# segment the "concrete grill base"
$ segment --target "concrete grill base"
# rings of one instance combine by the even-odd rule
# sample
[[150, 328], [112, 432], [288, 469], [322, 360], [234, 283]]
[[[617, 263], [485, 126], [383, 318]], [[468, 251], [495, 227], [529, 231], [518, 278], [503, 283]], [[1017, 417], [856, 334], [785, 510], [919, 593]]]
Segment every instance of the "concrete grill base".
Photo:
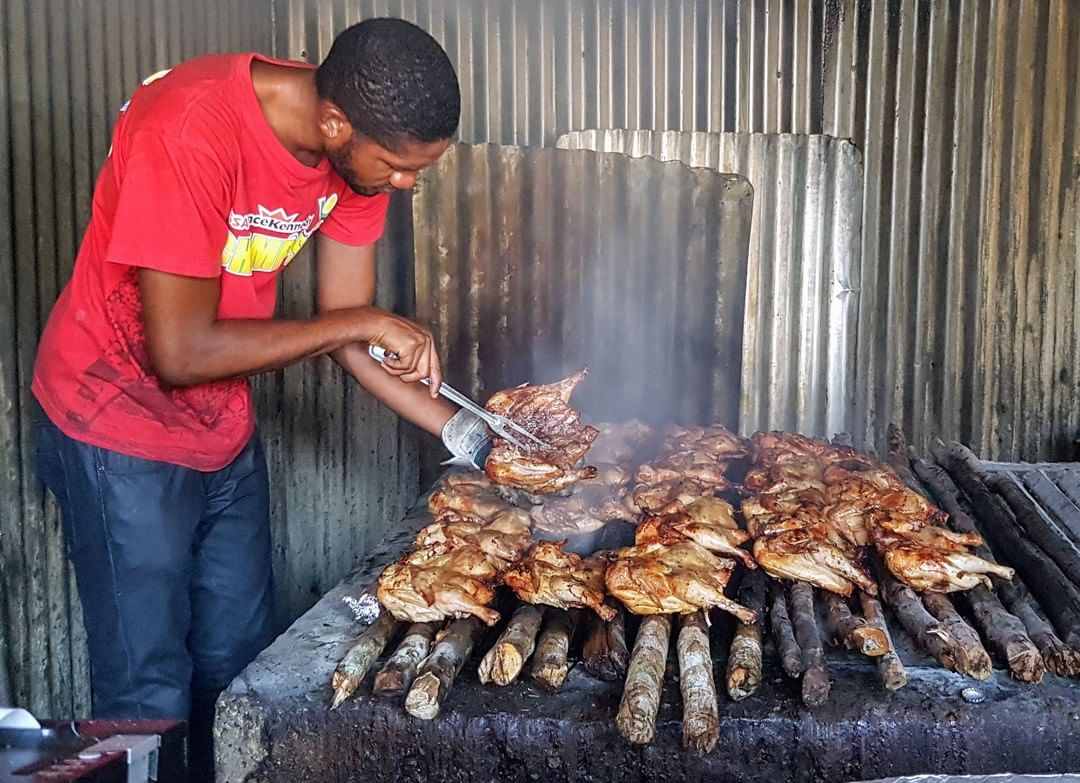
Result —
[[[655, 743], [642, 747], [630, 746], [619, 734], [614, 723], [622, 685], [598, 682], [576, 667], [561, 692], [549, 695], [524, 682], [505, 688], [479, 686], [475, 666], [495, 635], [481, 643], [455, 685], [439, 718], [425, 722], [406, 715], [399, 701], [373, 699], [369, 674], [356, 697], [336, 711], [328, 710], [329, 677], [358, 628], [341, 597], [360, 593], [428, 520], [421, 503], [355, 572], [300, 619], [239, 676], [219, 702], [217, 728], [219, 781], [409, 782], [558, 781], [685, 781], [689, 780], [852, 781], [925, 773], [1040, 773], [1080, 771], [1080, 683], [1048, 675], [1040, 686], [1020, 685], [1000, 669], [982, 684], [946, 671], [911, 649], [896, 628], [897, 645], [910, 674], [910, 685], [893, 693], [883, 691], [872, 663], [847, 653], [828, 650], [833, 687], [828, 705], [812, 712], [801, 706], [796, 683], [784, 679], [772, 649], [766, 649], [766, 681], [754, 696], [738, 704], [721, 695], [721, 741], [713, 754], [700, 758], [681, 747], [681, 702], [674, 669], [669, 668]], [[728, 629], [718, 622], [713, 632], [717, 673], [722, 673]], [[959, 693], [972, 685], [986, 697], [982, 704], [968, 704]]]

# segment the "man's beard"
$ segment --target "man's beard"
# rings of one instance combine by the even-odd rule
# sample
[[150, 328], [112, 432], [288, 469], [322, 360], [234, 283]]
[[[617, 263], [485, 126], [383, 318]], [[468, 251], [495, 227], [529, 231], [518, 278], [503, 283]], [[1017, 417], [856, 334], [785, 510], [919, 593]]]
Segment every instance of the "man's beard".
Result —
[[334, 171], [342, 178], [351, 190], [362, 196], [375, 196], [384, 191], [379, 188], [368, 187], [360, 184], [350, 166], [351, 157], [356, 145], [355, 139], [351, 139], [348, 143], [338, 150], [327, 150], [326, 154], [329, 162]]

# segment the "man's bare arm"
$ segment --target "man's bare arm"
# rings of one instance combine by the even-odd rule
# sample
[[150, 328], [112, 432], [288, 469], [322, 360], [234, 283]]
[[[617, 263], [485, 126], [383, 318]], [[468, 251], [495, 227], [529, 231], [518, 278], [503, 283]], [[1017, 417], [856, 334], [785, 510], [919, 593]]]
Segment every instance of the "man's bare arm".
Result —
[[357, 342], [374, 343], [398, 355], [400, 359], [389, 368], [398, 383], [416, 381], [426, 376], [441, 380], [441, 370], [431, 334], [403, 318], [370, 306], [358, 306], [322, 313], [309, 320], [218, 319], [217, 314], [220, 292], [220, 280], [184, 277], [142, 268], [139, 277], [149, 360], [156, 374], [165, 385], [184, 386], [214, 380], [246, 376], [292, 364]]
[[[420, 384], [408, 383], [387, 373], [368, 355], [366, 342], [346, 344], [331, 351], [331, 356], [363, 386], [378, 399], [407, 420], [438, 437], [456, 408], [440, 398], [433, 398], [428, 388]], [[328, 315], [336, 312], [369, 306], [374, 301], [376, 282], [376, 266], [373, 246], [351, 247], [317, 234], [316, 240], [318, 275], [318, 308], [320, 313]]]

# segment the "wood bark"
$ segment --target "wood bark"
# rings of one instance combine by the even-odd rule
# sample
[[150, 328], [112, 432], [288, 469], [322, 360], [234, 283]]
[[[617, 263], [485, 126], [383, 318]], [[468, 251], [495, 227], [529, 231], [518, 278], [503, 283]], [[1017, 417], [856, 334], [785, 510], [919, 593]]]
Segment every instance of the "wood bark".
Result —
[[376, 676], [373, 685], [373, 692], [381, 696], [391, 696], [407, 692], [413, 681], [420, 663], [428, 654], [434, 638], [442, 623], [435, 622], [413, 623], [408, 629], [402, 641], [396, 650]]
[[768, 578], [760, 568], [746, 573], [739, 591], [739, 602], [757, 614], [757, 620], [750, 624], [738, 623], [730, 648], [726, 682], [728, 695], [736, 702], [754, 693], [759, 686], [762, 674], [763, 636], [767, 584]]
[[880, 629], [870, 624], [862, 617], [857, 616], [852, 613], [845, 597], [824, 590], [822, 594], [826, 603], [826, 614], [828, 621], [828, 632], [831, 639], [837, 644], [859, 652], [869, 657], [876, 657], [884, 655], [890, 650], [886, 634]]
[[957, 665], [957, 671], [979, 680], [988, 679], [992, 672], [992, 662], [976, 631], [959, 615], [948, 597], [942, 594], [927, 592], [922, 595], [924, 606], [942, 625], [956, 643], [953, 649]]
[[884, 687], [888, 690], [896, 690], [906, 685], [908, 681], [908, 676], [905, 668], [896, 650], [889, 632], [881, 603], [874, 597], [860, 590], [859, 595], [863, 615], [867, 623], [881, 631], [885, 638], [888, 649], [885, 654], [876, 659], [879, 673]]
[[529, 604], [522, 604], [514, 612], [506, 627], [491, 648], [485, 655], [478, 668], [479, 678], [482, 684], [492, 683], [502, 686], [507, 685], [517, 679], [525, 664], [534, 651], [543, 616], [543, 607]]
[[430, 653], [419, 666], [418, 673], [405, 699], [405, 711], [420, 719], [432, 719], [436, 717], [458, 674], [485, 628], [483, 622], [475, 617], [453, 621], [436, 639]]
[[877, 570], [883, 599], [892, 609], [900, 623], [908, 634], [922, 649], [933, 657], [944, 667], [952, 671], [958, 671], [955, 648], [957, 643], [940, 622], [928, 612], [920, 599], [913, 591], [898, 580], [881, 565]]
[[803, 656], [801, 648], [796, 640], [793, 627], [788, 610], [788, 601], [786, 591], [782, 583], [771, 579], [769, 585], [770, 607], [770, 630], [780, 658], [783, 670], [788, 677], [797, 678], [803, 674]]
[[393, 637], [401, 624], [388, 612], [383, 611], [375, 622], [364, 630], [356, 639], [333, 673], [331, 683], [333, 694], [331, 708], [336, 709], [347, 699], [354, 694], [367, 672]]
[[700, 755], [707, 754], [714, 749], [719, 739], [719, 714], [709, 636], [709, 629], [704, 613], [700, 611], [682, 616], [677, 643], [677, 651], [680, 670], [680, 686], [683, 702], [683, 745]]
[[[958, 445], [951, 449], [939, 443], [932, 446], [936, 461], [964, 492], [976, 514], [973, 520], [979, 531], [998, 552], [1008, 553], [1009, 562], [1054, 625], [1066, 645], [1073, 648], [1080, 647], [1080, 591], [1059, 564], [1044, 551], [1013, 516], [1013, 510], [992, 492], [979, 474], [978, 461], [969, 451]], [[1011, 480], [1002, 477], [1002, 482], [990, 479], [1003, 496], [1016, 495], [1018, 490]]]
[[648, 616], [642, 621], [635, 641], [616, 722], [623, 737], [633, 744], [648, 744], [655, 738], [655, 724], [658, 711], [668, 652], [672, 620], [666, 615]]
[[789, 589], [789, 606], [796, 639], [802, 651], [803, 662], [802, 699], [804, 704], [811, 708], [821, 706], [827, 702], [831, 686], [814, 605], [814, 589], [808, 584], [801, 582], [794, 582]]
[[607, 622], [594, 613], [590, 613], [588, 634], [583, 649], [583, 662], [585, 669], [593, 676], [604, 681], [620, 681], [625, 677], [629, 660], [629, 653], [626, 642], [625, 627], [625, 610], [620, 606], [615, 618]]
[[577, 609], [565, 610], [549, 607], [545, 612], [545, 621], [538, 641], [531, 671], [532, 678], [542, 687], [549, 690], [559, 690], [570, 670], [568, 653], [580, 613]]

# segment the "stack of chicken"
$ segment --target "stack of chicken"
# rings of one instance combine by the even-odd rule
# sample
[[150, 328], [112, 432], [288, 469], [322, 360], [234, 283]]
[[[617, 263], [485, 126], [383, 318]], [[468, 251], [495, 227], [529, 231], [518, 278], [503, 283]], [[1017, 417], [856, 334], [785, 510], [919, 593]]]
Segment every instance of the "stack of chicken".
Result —
[[441, 487], [431, 495], [428, 507], [435, 520], [417, 535], [412, 550], [383, 571], [378, 582], [377, 598], [396, 619], [414, 622], [434, 622], [450, 617], [476, 616], [489, 625], [496, 624], [500, 614], [489, 607], [494, 598], [494, 589], [508, 569], [522, 557], [532, 542], [528, 513], [509, 505], [496, 494], [490, 481], [480, 473], [453, 473], [446, 476]]
[[512, 420], [545, 444], [541, 446], [521, 436], [519, 446], [497, 436], [485, 466], [485, 473], [495, 484], [535, 495], [545, 495], [565, 490], [579, 481], [596, 478], [596, 467], [579, 465], [599, 434], [596, 428], [582, 424], [579, 412], [570, 407], [569, 402], [574, 391], [587, 375], [582, 371], [557, 383], [544, 385], [523, 385], [495, 393], [485, 405], [488, 410]]
[[728, 598], [724, 593], [738, 557], [749, 569], [755, 567], [751, 556], [739, 547], [750, 538], [736, 523], [731, 505], [717, 496], [731, 487], [725, 475], [732, 464], [747, 456], [747, 444], [721, 426], [701, 428], [667, 428], [657, 459], [639, 468], [632, 500], [644, 513], [635, 537], [635, 546], [616, 550], [606, 574], [606, 588], [634, 614], [686, 614], [718, 606], [746, 623], [755, 621], [756, 613]]
[[965, 549], [982, 543], [979, 535], [954, 533], [941, 526], [947, 516], [902, 482], [892, 469], [847, 447], [841, 447], [793, 433], [757, 432], [752, 438], [755, 467], [745, 476], [745, 490], [753, 494], [741, 503], [748, 530], [754, 539], [754, 557], [764, 570], [774, 577], [805, 582], [847, 597], [856, 586], [873, 596], [878, 590], [865, 565], [866, 547], [872, 544], [882, 556], [887, 568], [902, 582], [917, 590], [943, 592], [968, 589], [980, 583], [989, 583], [986, 572], [1011, 579], [1012, 570], [974, 556]]

